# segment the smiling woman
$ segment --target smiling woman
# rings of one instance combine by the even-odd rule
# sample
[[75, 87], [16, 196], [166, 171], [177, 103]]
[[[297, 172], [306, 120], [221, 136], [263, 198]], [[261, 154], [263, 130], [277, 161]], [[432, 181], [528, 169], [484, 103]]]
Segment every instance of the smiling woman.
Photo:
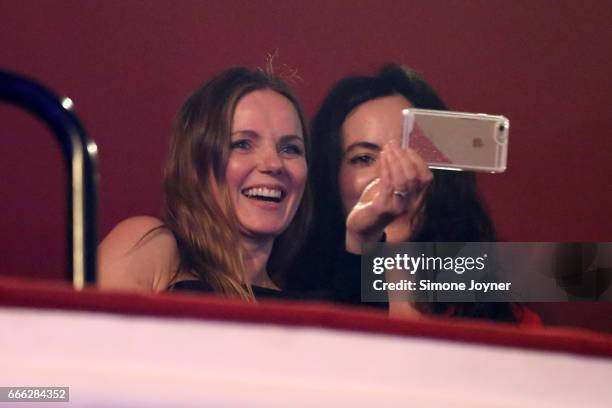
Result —
[[[100, 288], [152, 291], [179, 289], [207, 290], [248, 299], [277, 292], [279, 288], [279, 274], [306, 228], [309, 212], [309, 195], [306, 186], [308, 144], [304, 117], [297, 99], [283, 82], [268, 73], [233, 67], [202, 86], [185, 102], [176, 119], [164, 176], [165, 209], [162, 221], [152, 217], [134, 217], [120, 223], [99, 246], [99, 284]], [[292, 244], [286, 244], [288, 234]]]
[[[408, 297], [396, 297], [390, 292], [389, 302], [369, 303], [362, 300], [359, 257], [345, 256], [349, 254], [360, 254], [363, 244], [382, 241], [389, 243], [416, 242], [491, 242], [496, 240], [494, 227], [484, 204], [479, 197], [475, 174], [470, 172], [431, 171], [415, 150], [400, 148], [402, 129], [402, 110], [411, 107], [447, 111], [446, 105], [428, 83], [413, 71], [398, 64], [387, 64], [375, 75], [346, 77], [336, 83], [325, 98], [312, 123], [313, 160], [309, 169], [315, 197], [315, 223], [300, 257], [288, 279], [289, 286], [317, 290], [324, 288], [333, 292], [335, 300], [347, 303], [387, 307], [391, 313], [411, 317], [434, 314], [506, 321], [521, 321], [526, 312], [512, 304], [479, 302], [454, 304], [444, 302], [424, 303]], [[397, 278], [390, 273], [387, 280], [394, 283]]]
[[231, 151], [226, 170], [226, 180], [232, 202], [242, 231], [246, 237], [270, 236], [274, 237], [284, 230], [294, 215], [302, 196], [307, 172], [303, 134], [300, 118], [296, 110], [287, 98], [271, 90], [257, 90], [243, 97], [236, 107], [232, 128]]

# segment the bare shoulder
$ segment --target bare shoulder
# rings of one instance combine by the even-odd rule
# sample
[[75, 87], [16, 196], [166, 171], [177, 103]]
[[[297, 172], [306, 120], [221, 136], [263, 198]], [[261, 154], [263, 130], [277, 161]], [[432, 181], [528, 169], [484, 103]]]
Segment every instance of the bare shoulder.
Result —
[[[117, 224], [105, 238], [100, 245], [108, 247], [113, 251], [124, 252], [128, 252], [138, 245], [144, 240], [152, 241], [154, 237], [159, 238], [171, 233], [165, 228], [163, 222], [155, 217], [147, 216], [136, 216], [124, 220]], [[156, 238], [154, 243], [163, 245], [163, 241], [158, 243]]]
[[163, 222], [157, 218], [146, 216], [137, 216], [122, 221], [108, 234], [98, 247], [98, 286], [103, 289], [109, 289], [147, 291], [161, 291], [166, 289], [178, 267], [179, 261], [179, 253], [176, 241], [171, 231], [164, 227]]

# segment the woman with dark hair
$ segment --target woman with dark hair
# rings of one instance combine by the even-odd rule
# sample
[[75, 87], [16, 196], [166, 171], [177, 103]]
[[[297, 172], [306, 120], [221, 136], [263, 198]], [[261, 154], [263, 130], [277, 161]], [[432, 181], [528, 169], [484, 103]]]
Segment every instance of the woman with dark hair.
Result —
[[[494, 227], [486, 210], [478, 196], [475, 173], [433, 170], [433, 176], [416, 152], [398, 147], [402, 128], [402, 109], [413, 107], [426, 109], [447, 110], [446, 106], [428, 83], [411, 70], [396, 64], [385, 65], [375, 76], [357, 76], [344, 78], [335, 84], [325, 99], [312, 124], [313, 158], [310, 164], [310, 179], [313, 187], [316, 222], [290, 281], [292, 285], [313, 290], [323, 288], [335, 290], [340, 301], [360, 304], [360, 290], [359, 263], [347, 268], [346, 257], [337, 257], [344, 249], [358, 254], [360, 244], [384, 239], [390, 243], [410, 241], [495, 241]], [[507, 321], [521, 319], [519, 308], [507, 303], [456, 303], [420, 303], [410, 306], [417, 313], [456, 315]], [[369, 220], [361, 225], [371, 226], [355, 241], [351, 237], [361, 226], [355, 219], [364, 217]], [[380, 203], [395, 204], [395, 209], [382, 209]], [[383, 179], [392, 180], [380, 188]]]
[[162, 221], [152, 217], [134, 217], [120, 223], [99, 246], [99, 284], [102, 288], [159, 291], [184, 289], [209, 291], [247, 299], [279, 293], [280, 273], [300, 240], [308, 220], [310, 197], [306, 186], [308, 137], [302, 110], [295, 96], [280, 79], [260, 70], [233, 68], [222, 73], [206, 83], [192, 94], [179, 111], [174, 127], [164, 177], [165, 208]]

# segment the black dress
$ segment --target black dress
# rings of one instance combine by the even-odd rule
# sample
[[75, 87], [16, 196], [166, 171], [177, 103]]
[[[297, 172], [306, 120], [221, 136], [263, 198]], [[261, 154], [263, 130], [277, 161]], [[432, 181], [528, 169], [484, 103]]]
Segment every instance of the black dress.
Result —
[[[305, 293], [293, 291], [285, 291], [256, 286], [251, 286], [256, 299], [273, 299], [296, 300], [313, 300], [324, 301], [331, 300], [330, 295], [322, 291], [318, 292], [311, 292]], [[184, 280], [176, 283], [171, 287], [171, 291], [213, 292], [212, 288], [198, 280]]]
[[[308, 301], [322, 301], [342, 304], [361, 305], [366, 305], [378, 308], [388, 308], [388, 302], [361, 302], [361, 256], [344, 251], [339, 251], [335, 259], [331, 264], [331, 278], [329, 284], [322, 287], [305, 289], [294, 287], [288, 290], [278, 290], [256, 286], [251, 286], [256, 299], [278, 299]], [[215, 292], [210, 286], [198, 280], [185, 280], [176, 283], [168, 290], [172, 291]]]

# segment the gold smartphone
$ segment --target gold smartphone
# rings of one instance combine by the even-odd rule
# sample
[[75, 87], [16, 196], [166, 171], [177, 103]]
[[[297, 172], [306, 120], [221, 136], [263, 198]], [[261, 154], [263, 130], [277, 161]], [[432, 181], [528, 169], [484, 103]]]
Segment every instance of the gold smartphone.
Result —
[[464, 170], [495, 173], [500, 173], [506, 170], [509, 135], [509, 121], [505, 116], [419, 109], [410, 108], [402, 111], [404, 118], [402, 141], [402, 147], [409, 147], [417, 151], [423, 158], [430, 168], [449, 170]]

